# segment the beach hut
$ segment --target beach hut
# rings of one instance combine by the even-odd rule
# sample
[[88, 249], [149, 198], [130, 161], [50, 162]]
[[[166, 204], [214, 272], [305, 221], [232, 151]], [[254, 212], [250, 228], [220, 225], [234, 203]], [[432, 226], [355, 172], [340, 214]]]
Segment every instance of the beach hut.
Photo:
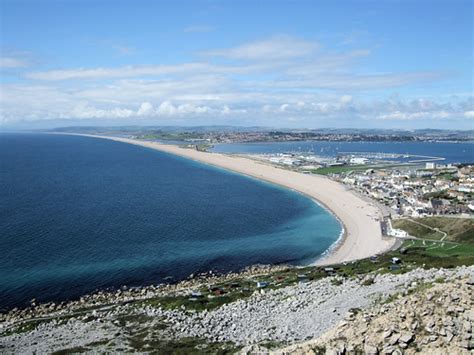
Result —
[[335, 274], [335, 269], [332, 267], [328, 267], [324, 268], [324, 270], [328, 275], [332, 275]]

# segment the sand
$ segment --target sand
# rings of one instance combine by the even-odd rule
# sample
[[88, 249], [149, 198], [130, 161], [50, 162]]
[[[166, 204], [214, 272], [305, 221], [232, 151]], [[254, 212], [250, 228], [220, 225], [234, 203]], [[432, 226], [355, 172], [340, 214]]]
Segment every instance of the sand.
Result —
[[382, 236], [380, 223], [382, 212], [373, 204], [349, 190], [342, 184], [331, 180], [327, 177], [300, 173], [272, 166], [246, 157], [204, 152], [161, 143], [106, 136], [99, 136], [87, 135], [87, 136], [107, 139], [141, 146], [154, 149], [215, 166], [253, 177], [298, 191], [314, 199], [335, 214], [344, 227], [344, 233], [338, 242], [326, 253], [313, 264], [318, 265], [327, 265], [356, 260], [369, 257], [386, 251], [393, 247], [396, 241], [392, 238]]

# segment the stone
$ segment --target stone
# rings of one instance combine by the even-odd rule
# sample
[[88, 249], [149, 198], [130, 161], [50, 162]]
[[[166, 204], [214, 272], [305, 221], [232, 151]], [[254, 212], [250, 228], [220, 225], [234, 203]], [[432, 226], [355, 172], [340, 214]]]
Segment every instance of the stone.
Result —
[[459, 346], [465, 349], [470, 350], [474, 349], [474, 342], [465, 340], [460, 342], [459, 341]]
[[452, 340], [454, 336], [451, 332], [447, 331], [446, 333], [446, 337], [445, 339], [447, 343], [450, 343]]
[[393, 346], [387, 346], [382, 349], [381, 354], [392, 354], [395, 350], [396, 348]]
[[401, 341], [399, 342], [407, 343], [407, 344], [411, 342], [414, 338], [414, 334], [410, 332], [406, 332], [401, 335], [399, 339]]
[[390, 330], [387, 331], [382, 334], [383, 339], [385, 339], [391, 336], [392, 335], [392, 331]]
[[394, 345], [398, 343], [400, 336], [401, 335], [396, 333], [392, 335], [388, 341], [388, 342], [390, 345]]
[[367, 344], [367, 342], [364, 346], [364, 351], [366, 355], [378, 355], [379, 353], [378, 349], [375, 345]]

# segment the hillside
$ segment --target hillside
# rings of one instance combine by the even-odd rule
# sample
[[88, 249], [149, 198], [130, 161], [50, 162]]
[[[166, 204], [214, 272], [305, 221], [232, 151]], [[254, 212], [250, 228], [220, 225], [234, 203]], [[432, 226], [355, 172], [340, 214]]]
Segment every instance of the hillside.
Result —
[[470, 218], [433, 217], [425, 217], [423, 218], [397, 219], [392, 222], [393, 227], [404, 230], [412, 236], [419, 238], [428, 239], [441, 240], [446, 235], [445, 240], [462, 243], [474, 243], [474, 219]]

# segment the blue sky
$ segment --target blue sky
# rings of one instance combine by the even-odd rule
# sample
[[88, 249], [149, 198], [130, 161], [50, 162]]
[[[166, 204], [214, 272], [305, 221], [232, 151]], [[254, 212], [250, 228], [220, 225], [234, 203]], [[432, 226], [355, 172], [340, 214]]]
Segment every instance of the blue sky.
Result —
[[472, 129], [474, 116], [473, 97], [473, 2], [460, 0], [402, 1], [159, 1], [47, 1], [1, 0], [0, 62], [1, 88], [0, 124], [5, 127], [15, 126], [121, 124], [185, 125], [220, 124], [285, 127], [448, 128]]

